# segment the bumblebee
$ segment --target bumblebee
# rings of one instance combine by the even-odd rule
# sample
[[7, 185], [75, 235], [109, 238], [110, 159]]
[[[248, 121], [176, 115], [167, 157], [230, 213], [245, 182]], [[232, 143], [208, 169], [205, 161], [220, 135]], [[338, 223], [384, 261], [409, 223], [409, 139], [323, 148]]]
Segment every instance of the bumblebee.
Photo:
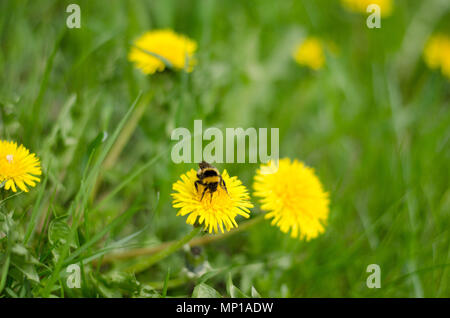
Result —
[[195, 186], [197, 193], [199, 184], [204, 186], [204, 189], [202, 193], [201, 200], [202, 201], [204, 196], [207, 190], [211, 195], [211, 202], [214, 192], [216, 192], [219, 185], [225, 190], [227, 194], [228, 194], [225, 182], [224, 181], [217, 168], [216, 168], [207, 162], [203, 161], [199, 164], [199, 168], [197, 172], [197, 176], [198, 180], [195, 181]]

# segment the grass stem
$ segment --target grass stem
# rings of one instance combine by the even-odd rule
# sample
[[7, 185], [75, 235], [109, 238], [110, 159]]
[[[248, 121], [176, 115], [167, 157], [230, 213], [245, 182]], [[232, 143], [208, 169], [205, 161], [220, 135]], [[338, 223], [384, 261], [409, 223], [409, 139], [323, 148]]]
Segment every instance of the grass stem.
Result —
[[185, 236], [179, 240], [171, 243], [171, 244], [166, 245], [166, 247], [150, 257], [141, 261], [134, 265], [130, 266], [127, 270], [128, 271], [136, 273], [142, 272], [158, 262], [172, 254], [181, 248], [190, 241], [201, 231], [202, 227], [195, 227], [192, 231]]
[[[118, 253], [114, 253], [107, 255], [105, 255], [102, 261], [102, 264], [106, 264], [118, 260], [123, 260], [130, 259], [142, 256], [151, 255], [159, 252], [166, 249], [170, 246], [176, 242], [173, 241], [162, 243], [156, 246], [142, 248], [138, 248]], [[260, 222], [264, 219], [264, 215], [262, 214], [256, 217], [244, 222], [237, 228], [228, 232], [223, 233], [215, 235], [209, 235], [193, 239], [189, 243], [190, 246], [200, 246], [208, 244], [215, 241], [221, 240], [242, 231], [247, 229]]]

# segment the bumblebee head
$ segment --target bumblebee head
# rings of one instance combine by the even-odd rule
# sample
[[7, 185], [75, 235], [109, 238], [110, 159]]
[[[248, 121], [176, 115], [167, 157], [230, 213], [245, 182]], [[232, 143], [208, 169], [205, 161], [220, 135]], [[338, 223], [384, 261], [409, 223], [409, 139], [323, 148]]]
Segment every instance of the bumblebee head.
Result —
[[203, 161], [199, 163], [199, 167], [200, 169], [204, 169], [212, 167], [212, 165], [211, 165], [205, 161]]

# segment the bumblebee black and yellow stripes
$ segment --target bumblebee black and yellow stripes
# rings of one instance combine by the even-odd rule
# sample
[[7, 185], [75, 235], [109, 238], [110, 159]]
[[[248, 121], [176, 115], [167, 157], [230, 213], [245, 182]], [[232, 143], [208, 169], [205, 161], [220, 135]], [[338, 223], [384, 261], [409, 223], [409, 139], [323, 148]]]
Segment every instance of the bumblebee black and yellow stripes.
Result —
[[197, 176], [198, 180], [195, 181], [195, 187], [198, 192], [198, 184], [205, 186], [202, 193], [201, 200], [203, 200], [204, 195], [208, 190], [211, 195], [211, 202], [214, 193], [217, 189], [219, 185], [228, 193], [227, 190], [226, 185], [224, 181], [217, 168], [216, 168], [207, 162], [203, 161], [199, 164], [199, 168], [197, 172]]

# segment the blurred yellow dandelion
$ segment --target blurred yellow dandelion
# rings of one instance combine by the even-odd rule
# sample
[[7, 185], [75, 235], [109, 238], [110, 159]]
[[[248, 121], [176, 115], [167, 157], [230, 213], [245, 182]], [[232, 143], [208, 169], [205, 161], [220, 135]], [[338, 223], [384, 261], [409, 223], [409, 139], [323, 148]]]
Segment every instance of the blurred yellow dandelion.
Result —
[[14, 192], [18, 192], [16, 186], [21, 190], [28, 193], [28, 186], [34, 187], [40, 180], [37, 176], [41, 175], [40, 161], [37, 157], [22, 145], [19, 146], [14, 142], [0, 140], [0, 181], [6, 190], [10, 189]]
[[165, 70], [166, 64], [170, 65], [173, 69], [180, 70], [192, 71], [195, 63], [193, 56], [198, 44], [194, 41], [169, 29], [164, 30], [156, 30], [147, 32], [137, 39], [132, 47], [128, 57], [130, 61], [134, 63], [136, 67], [146, 74], [153, 74], [158, 71], [161, 72]]
[[366, 14], [371, 14], [367, 12], [367, 7], [372, 4], [378, 5], [380, 9], [380, 13], [381, 17], [387, 17], [391, 15], [393, 10], [393, 5], [392, 0], [341, 0], [342, 6], [351, 11]]
[[441, 72], [448, 78], [450, 78], [450, 37], [444, 34], [436, 34], [431, 36], [426, 45], [424, 49], [424, 59], [429, 68], [434, 69], [441, 69]]
[[312, 69], [317, 70], [323, 67], [325, 63], [325, 56], [323, 42], [322, 44], [321, 40], [315, 37], [310, 37], [306, 39], [296, 47], [293, 53], [293, 57], [296, 62], [300, 65], [309, 67]]
[[203, 191], [203, 186], [199, 185], [197, 192], [194, 183], [197, 179], [196, 171], [192, 169], [185, 174], [181, 175], [181, 179], [173, 184], [173, 190], [177, 192], [171, 194], [173, 198], [173, 207], [181, 209], [176, 214], [182, 216], [189, 215], [185, 223], [193, 225], [197, 222], [212, 234], [213, 231], [218, 234], [219, 230], [224, 233], [224, 226], [227, 231], [238, 226], [235, 220], [236, 216], [240, 215], [248, 219], [252, 206], [247, 189], [237, 177], [230, 177], [225, 169], [221, 175], [226, 184], [228, 194], [222, 187], [218, 187], [211, 199], [209, 194], [201, 200], [201, 196]]
[[268, 211], [265, 216], [266, 219], [272, 219], [272, 225], [278, 226], [282, 232], [287, 233], [290, 231], [292, 237], [309, 240], [316, 237], [324, 231], [329, 212], [329, 202], [328, 193], [324, 192], [321, 182], [314, 173], [313, 169], [306, 166], [301, 162], [286, 158], [279, 160], [277, 171], [276, 166], [272, 161], [266, 165], [262, 165], [255, 175], [253, 187], [255, 191], [254, 195], [261, 198], [262, 210]]

